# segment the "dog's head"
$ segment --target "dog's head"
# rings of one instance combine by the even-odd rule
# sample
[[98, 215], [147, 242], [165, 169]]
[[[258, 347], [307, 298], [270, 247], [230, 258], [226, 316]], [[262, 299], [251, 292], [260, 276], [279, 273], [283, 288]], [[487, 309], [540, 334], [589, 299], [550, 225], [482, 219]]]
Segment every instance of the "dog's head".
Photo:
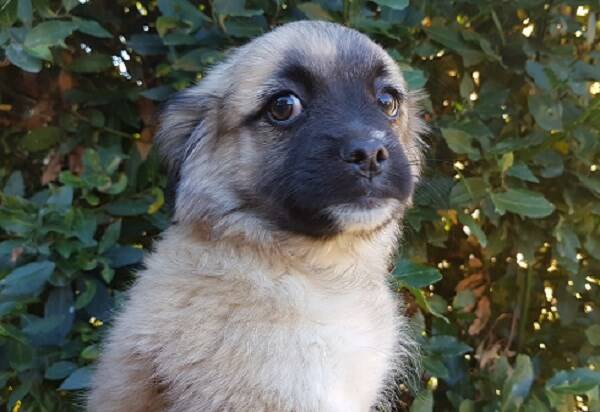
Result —
[[416, 109], [415, 95], [409, 91], [398, 67], [385, 51], [362, 34], [335, 24], [316, 22], [297, 22], [288, 24], [254, 40], [231, 54], [197, 85], [175, 96], [163, 112], [157, 143], [168, 163], [175, 188], [175, 220], [189, 224], [199, 222], [228, 231], [231, 225], [245, 226], [242, 231], [269, 230], [326, 238], [341, 233], [369, 233], [400, 217], [410, 199], [420, 171], [421, 147], [419, 136], [425, 129]]

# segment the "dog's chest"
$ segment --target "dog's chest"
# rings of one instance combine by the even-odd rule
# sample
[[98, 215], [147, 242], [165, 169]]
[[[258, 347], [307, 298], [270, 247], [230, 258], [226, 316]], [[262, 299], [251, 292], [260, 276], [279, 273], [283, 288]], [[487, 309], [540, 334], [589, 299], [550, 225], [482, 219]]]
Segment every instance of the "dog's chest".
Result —
[[398, 342], [398, 331], [396, 307], [394, 300], [388, 290], [384, 286], [368, 291], [361, 290], [350, 293], [331, 294], [324, 299], [317, 294], [312, 298], [307, 299], [306, 328], [307, 340], [314, 340], [314, 351], [321, 357], [321, 377], [326, 395], [323, 410], [367, 411], [383, 388], [384, 383], [394, 366], [394, 359]]

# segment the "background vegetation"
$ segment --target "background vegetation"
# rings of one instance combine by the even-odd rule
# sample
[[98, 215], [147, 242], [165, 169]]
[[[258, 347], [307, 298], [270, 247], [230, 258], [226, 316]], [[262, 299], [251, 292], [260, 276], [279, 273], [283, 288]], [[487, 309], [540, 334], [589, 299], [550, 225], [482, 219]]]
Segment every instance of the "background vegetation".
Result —
[[418, 189], [401, 258], [394, 270], [394, 284], [409, 302], [409, 312], [422, 332], [424, 376], [421, 392], [416, 399], [407, 391], [399, 392], [398, 408], [416, 411], [599, 411], [600, 371], [600, 50], [598, 16], [600, 1], [507, 0], [317, 0], [310, 2], [275, 0], [160, 0], [156, 1], [0, 0], [0, 355], [0, 402], [7, 411], [67, 411], [76, 409], [78, 391], [86, 389], [101, 335], [152, 238], [169, 224], [163, 194], [165, 179], [151, 146], [157, 107], [170, 93], [193, 83], [230, 48], [285, 22], [305, 18], [337, 21], [363, 31], [385, 47], [404, 69], [411, 87], [428, 90], [427, 118], [433, 127], [426, 182]]

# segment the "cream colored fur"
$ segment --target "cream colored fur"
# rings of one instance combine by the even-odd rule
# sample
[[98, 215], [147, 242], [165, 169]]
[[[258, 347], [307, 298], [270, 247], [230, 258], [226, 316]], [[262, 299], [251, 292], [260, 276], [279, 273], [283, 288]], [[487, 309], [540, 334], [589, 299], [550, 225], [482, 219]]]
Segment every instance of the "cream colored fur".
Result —
[[412, 366], [416, 353], [404, 318], [399, 315], [396, 301], [386, 282], [388, 255], [395, 236], [393, 224], [373, 238], [347, 243], [341, 238], [322, 244], [283, 243], [272, 249], [198, 239], [193, 229], [176, 226], [169, 229], [147, 260], [148, 269], [140, 273], [125, 309], [117, 318], [109, 336], [89, 400], [89, 406], [92, 411], [293, 411], [368, 411], [376, 402], [385, 382], [406, 366]]
[[[168, 112], [163, 118], [163, 133], [169, 135], [166, 152], [175, 163], [186, 138], [200, 140], [181, 167], [181, 181], [178, 191], [176, 217], [179, 223], [168, 229], [145, 260], [146, 269], [140, 272], [106, 339], [87, 403], [90, 412], [202, 412], [207, 411], [366, 412], [383, 399], [382, 395], [398, 377], [412, 374], [418, 352], [396, 297], [387, 284], [387, 273], [399, 232], [398, 221], [407, 205], [394, 205], [392, 200], [375, 211], [357, 210], [350, 206], [335, 207], [330, 213], [347, 231], [324, 241], [279, 231], [250, 211], [240, 210], [236, 192], [251, 186], [262, 145], [269, 144], [234, 122], [253, 106], [257, 88], [269, 78], [285, 48], [301, 40], [321, 65], [328, 65], [339, 48], [334, 45], [351, 32], [337, 26], [320, 23], [290, 23], [240, 49], [188, 94], [203, 99], [206, 95], [223, 99], [228, 94], [222, 89], [236, 78], [238, 90], [227, 115], [219, 114], [211, 104], [181, 112]], [[398, 136], [404, 143], [416, 178], [419, 170], [418, 134], [424, 130], [412, 99], [404, 107]], [[252, 61], [246, 60], [252, 50]]]

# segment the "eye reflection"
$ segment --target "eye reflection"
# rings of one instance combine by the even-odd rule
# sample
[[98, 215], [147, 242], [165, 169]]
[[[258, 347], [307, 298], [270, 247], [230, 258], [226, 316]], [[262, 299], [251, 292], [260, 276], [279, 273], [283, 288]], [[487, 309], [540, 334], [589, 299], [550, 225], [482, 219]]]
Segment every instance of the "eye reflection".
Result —
[[388, 117], [393, 118], [397, 117], [399, 110], [399, 101], [396, 95], [389, 91], [384, 90], [378, 94], [377, 99], [378, 104], [382, 110]]
[[292, 93], [288, 93], [274, 98], [269, 105], [268, 112], [270, 119], [276, 122], [287, 122], [298, 116], [302, 110], [302, 105], [298, 97]]

